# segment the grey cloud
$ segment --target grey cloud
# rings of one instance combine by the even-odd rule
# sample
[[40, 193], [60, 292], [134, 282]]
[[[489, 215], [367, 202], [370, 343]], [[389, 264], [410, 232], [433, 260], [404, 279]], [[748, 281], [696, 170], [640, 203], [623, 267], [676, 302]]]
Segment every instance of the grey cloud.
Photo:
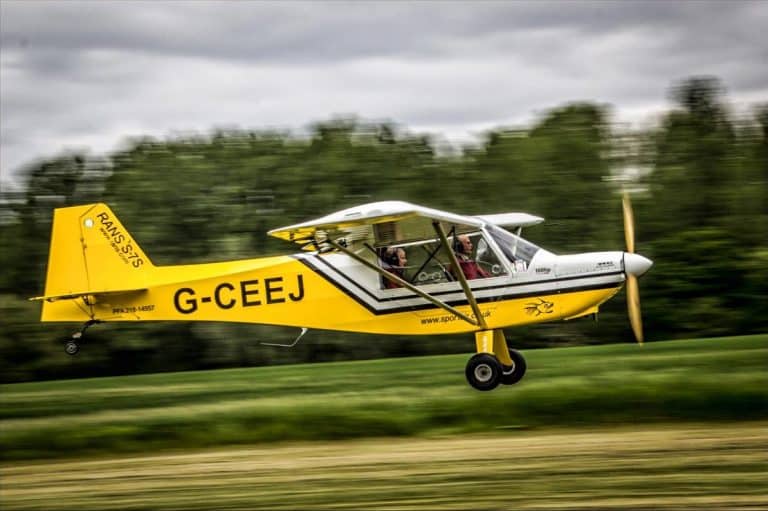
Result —
[[[407, 54], [419, 59], [439, 55], [455, 41], [475, 41], [499, 33], [518, 33], [524, 35], [548, 30], [553, 36], [582, 37], [646, 26], [662, 31], [674, 30], [699, 45], [717, 38], [718, 31], [743, 25], [741, 18], [756, 8], [750, 3], [672, 2], [472, 2], [417, 2], [413, 3], [343, 2], [289, 2], [283, 3], [239, 2], [184, 3], [180, 2], [5, 2], [2, 25], [2, 45], [26, 44], [28, 51], [47, 48], [75, 52], [96, 48], [107, 48], [181, 56], [206, 56], [211, 58], [274, 62], [356, 58]], [[756, 42], [757, 33], [743, 35]], [[570, 42], [566, 39], [557, 42], [567, 46]]]
[[733, 99], [741, 94], [768, 95], [768, 44], [763, 33], [768, 23], [767, 2], [622, 1], [558, 2], [267, 2], [21, 1], [0, 1], [0, 37], [3, 176], [12, 167], [64, 141], [93, 139], [126, 126], [204, 130], [216, 123], [300, 125], [342, 111], [451, 130], [520, 119], [533, 112], [577, 99], [613, 102], [618, 111], [624, 106], [663, 105], [668, 86], [692, 73], [720, 76]]

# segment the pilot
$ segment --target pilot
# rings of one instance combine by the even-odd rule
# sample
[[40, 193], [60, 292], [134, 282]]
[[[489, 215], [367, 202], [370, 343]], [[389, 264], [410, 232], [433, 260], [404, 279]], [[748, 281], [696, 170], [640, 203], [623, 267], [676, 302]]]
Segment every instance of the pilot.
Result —
[[[406, 251], [402, 248], [388, 247], [382, 256], [382, 259], [385, 264], [384, 268], [391, 273], [405, 280], [405, 271], [407, 263]], [[401, 285], [386, 278], [383, 278], [384, 288], [391, 289], [402, 287]]]
[[471, 240], [468, 235], [464, 234], [458, 236], [454, 246], [457, 259], [461, 268], [462, 272], [467, 280], [491, 277], [491, 275], [478, 265], [478, 264], [472, 257], [473, 245]]

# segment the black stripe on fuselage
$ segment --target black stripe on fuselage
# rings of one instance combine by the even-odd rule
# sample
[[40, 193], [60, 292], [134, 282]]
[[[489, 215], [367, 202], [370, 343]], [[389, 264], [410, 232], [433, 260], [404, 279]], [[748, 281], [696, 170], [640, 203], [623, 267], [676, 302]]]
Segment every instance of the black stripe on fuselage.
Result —
[[[339, 290], [354, 300], [359, 304], [374, 314], [380, 314], [377, 310], [373, 308], [366, 302], [343, 286], [327, 275], [307, 257], [297, 257], [298, 261], [305, 265], [316, 274], [320, 276]], [[318, 257], [317, 259], [323, 260]]]
[[[435, 309], [440, 308], [430, 303], [382, 309], [377, 309], [332, 277], [324, 272], [308, 257], [295, 257], [301, 262], [332, 285], [364, 307], [374, 315], [382, 315], [402, 312]], [[477, 303], [489, 303], [508, 300], [572, 293], [593, 290], [620, 288], [624, 281], [593, 284], [588, 284], [562, 289], [554, 289], [550, 291], [536, 291], [502, 294], [489, 297], [476, 297]], [[497, 285], [474, 289], [473, 292], [567, 281], [580, 279], [613, 276], [622, 274], [622, 272], [612, 272], [603, 274], [565, 277], [534, 282], [510, 283], [503, 285]], [[339, 274], [378, 303], [419, 298], [416, 294], [405, 296], [380, 298], [347, 277], [321, 257], [315, 255], [312, 259], [318, 260], [335, 273]], [[445, 301], [450, 306], [468, 305], [469, 302], [465, 299]], [[430, 294], [433, 296], [455, 294], [462, 291], [456, 290]]]
[[[544, 280], [528, 281], [513, 283], [498, 284], [480, 287], [472, 287], [473, 293], [491, 290], [545, 284], [590, 278], [606, 277], [622, 275], [624, 271], [613, 271], [615, 272], [596, 273], [554, 278]], [[416, 294], [406, 296], [384, 297], [379, 297], [363, 286], [348, 277], [340, 270], [328, 262], [325, 258], [315, 255], [312, 257], [319, 261], [332, 272], [342, 278], [350, 282], [352, 285], [377, 302], [382, 303], [406, 299], [417, 298]], [[454, 294], [462, 290], [447, 290], [433, 293], [429, 293], [435, 297]], [[322, 275], [328, 279], [333, 279], [330, 275], [324, 274]]]

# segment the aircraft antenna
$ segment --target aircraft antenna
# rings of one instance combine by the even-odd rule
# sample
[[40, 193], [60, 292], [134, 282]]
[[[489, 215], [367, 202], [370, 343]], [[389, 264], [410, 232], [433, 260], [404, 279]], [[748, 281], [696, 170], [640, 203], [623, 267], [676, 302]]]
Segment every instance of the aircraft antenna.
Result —
[[259, 344], [267, 346], [280, 347], [285, 347], [290, 348], [296, 346], [300, 340], [306, 333], [309, 329], [305, 327], [301, 327], [301, 332], [297, 338], [293, 342], [289, 344], [270, 343], [264, 342], [259, 342]]

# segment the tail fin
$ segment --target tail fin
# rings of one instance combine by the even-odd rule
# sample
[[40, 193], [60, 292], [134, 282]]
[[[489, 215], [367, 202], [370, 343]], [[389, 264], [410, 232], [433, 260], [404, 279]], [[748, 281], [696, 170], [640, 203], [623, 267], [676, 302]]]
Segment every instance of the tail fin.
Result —
[[145, 289], [147, 276], [153, 265], [145, 254], [107, 205], [100, 203], [56, 209], [54, 215], [44, 297], [38, 297], [50, 301], [65, 298]]

